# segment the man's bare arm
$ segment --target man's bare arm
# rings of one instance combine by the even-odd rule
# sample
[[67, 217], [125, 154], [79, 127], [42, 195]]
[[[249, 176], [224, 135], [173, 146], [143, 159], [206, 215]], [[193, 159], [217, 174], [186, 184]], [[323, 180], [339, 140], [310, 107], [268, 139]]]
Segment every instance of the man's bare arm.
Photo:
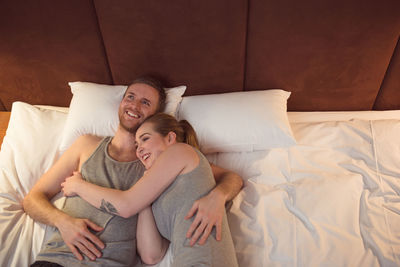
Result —
[[68, 173], [68, 166], [64, 168], [64, 163], [65, 159], [61, 159], [54, 164], [37, 182], [31, 190], [25, 197], [23, 201], [23, 206], [26, 213], [36, 221], [55, 227], [57, 227], [57, 223], [59, 219], [65, 219], [66, 214], [59, 210], [51, 204], [50, 200], [62, 189], [60, 185], [63, 178], [63, 173], [58, 173], [59, 171], [63, 172], [62, 169], [66, 170], [64, 174]]
[[94, 261], [97, 257], [101, 257], [101, 252], [93, 245], [95, 244], [102, 249], [105, 245], [94, 235], [87, 229], [89, 227], [96, 231], [100, 231], [103, 229], [86, 219], [78, 219], [70, 216], [59, 210], [50, 203], [46, 195], [41, 192], [30, 192], [25, 198], [23, 203], [25, 212], [35, 220], [57, 228], [62, 236], [64, 241], [71, 250], [71, 252], [80, 260], [84, 259], [79, 251], [80, 251]]
[[211, 164], [211, 165], [215, 179], [217, 184], [216, 187], [211, 191], [213, 192], [215, 191], [220, 193], [225, 198], [225, 202], [227, 202], [231, 200], [239, 193], [243, 186], [243, 179], [237, 174], [231, 171], [227, 170], [215, 165]]
[[64, 240], [67, 245], [78, 259], [83, 259], [80, 251], [92, 259], [102, 255], [94, 245], [95, 244], [101, 248], [105, 245], [94, 235], [87, 229], [89, 227], [97, 231], [103, 229], [88, 220], [74, 218], [59, 210], [51, 204], [50, 200], [61, 190], [61, 184], [67, 176], [69, 176], [74, 170], [78, 170], [80, 161], [82, 148], [89, 145], [88, 140], [94, 140], [86, 137], [80, 137], [38, 181], [32, 189], [23, 200], [23, 205], [25, 212], [35, 220], [48, 225], [53, 226], [58, 228]]

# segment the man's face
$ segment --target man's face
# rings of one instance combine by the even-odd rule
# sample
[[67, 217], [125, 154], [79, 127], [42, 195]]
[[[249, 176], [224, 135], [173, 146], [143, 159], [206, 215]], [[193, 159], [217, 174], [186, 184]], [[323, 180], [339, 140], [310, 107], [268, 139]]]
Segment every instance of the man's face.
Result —
[[137, 129], [144, 120], [155, 113], [158, 107], [159, 95], [158, 91], [154, 88], [146, 84], [139, 83], [129, 86], [120, 104], [118, 113], [121, 127], [132, 133], [135, 133]]

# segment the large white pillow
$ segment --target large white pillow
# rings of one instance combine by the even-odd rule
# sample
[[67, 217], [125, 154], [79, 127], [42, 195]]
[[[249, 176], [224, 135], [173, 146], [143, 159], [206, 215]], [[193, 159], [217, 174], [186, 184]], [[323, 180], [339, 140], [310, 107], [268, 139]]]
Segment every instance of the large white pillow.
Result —
[[[84, 134], [92, 134], [100, 136], [113, 136], [119, 124], [118, 112], [118, 108], [127, 86], [121, 85], [107, 85], [85, 82], [69, 82], [73, 95], [69, 109], [69, 113], [63, 134], [62, 140], [60, 146], [60, 151], [63, 152], [74, 142], [76, 138]], [[180, 86], [178, 87], [165, 89], [167, 95], [165, 112], [175, 116], [176, 109], [179, 104], [186, 89], [186, 86]]]
[[0, 266], [29, 266], [39, 251], [44, 237], [45, 226], [34, 222], [24, 211], [21, 203], [23, 198], [41, 176], [53, 163], [58, 156], [58, 145], [61, 140], [61, 134], [67, 117], [67, 113], [39, 108], [20, 102], [15, 102], [12, 106], [10, 119], [0, 152], [0, 234], [2, 242], [0, 249]]
[[251, 91], [184, 97], [178, 111], [178, 118], [188, 120], [194, 128], [197, 134], [203, 153], [222, 152], [233, 152], [263, 150], [273, 148], [284, 147], [288, 147], [296, 144], [287, 116], [287, 101], [291, 92], [276, 89], [272, 90]]

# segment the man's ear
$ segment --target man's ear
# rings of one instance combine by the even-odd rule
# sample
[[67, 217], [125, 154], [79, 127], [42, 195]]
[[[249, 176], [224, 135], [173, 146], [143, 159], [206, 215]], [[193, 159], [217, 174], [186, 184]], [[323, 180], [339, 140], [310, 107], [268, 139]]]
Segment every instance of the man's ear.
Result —
[[167, 135], [168, 140], [167, 138], [167, 140], [169, 144], [176, 143], [176, 133], [172, 131], [170, 131]]

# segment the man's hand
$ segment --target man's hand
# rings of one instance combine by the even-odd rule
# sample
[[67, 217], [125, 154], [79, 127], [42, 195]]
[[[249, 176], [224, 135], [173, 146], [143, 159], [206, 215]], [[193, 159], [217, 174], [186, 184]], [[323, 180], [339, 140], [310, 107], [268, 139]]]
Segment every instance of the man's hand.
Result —
[[192, 207], [184, 219], [188, 219], [196, 214], [195, 218], [190, 227], [186, 235], [187, 238], [191, 238], [190, 245], [193, 246], [197, 241], [200, 237], [198, 244], [203, 245], [206, 241], [211, 232], [213, 227], [216, 226], [216, 238], [218, 241], [221, 240], [221, 229], [222, 221], [225, 210], [225, 199], [221, 193], [217, 191], [212, 191], [211, 193], [200, 199], [194, 202]]
[[80, 219], [76, 218], [68, 217], [68, 219], [59, 220], [62, 221], [56, 225], [60, 232], [63, 239], [72, 252], [78, 260], [83, 260], [82, 253], [88, 257], [92, 260], [101, 257], [101, 253], [98, 248], [103, 249], [105, 244], [95, 235], [89, 231], [89, 227], [90, 228], [96, 231], [101, 231], [104, 229], [102, 227], [98, 226], [89, 220], [87, 219]]

